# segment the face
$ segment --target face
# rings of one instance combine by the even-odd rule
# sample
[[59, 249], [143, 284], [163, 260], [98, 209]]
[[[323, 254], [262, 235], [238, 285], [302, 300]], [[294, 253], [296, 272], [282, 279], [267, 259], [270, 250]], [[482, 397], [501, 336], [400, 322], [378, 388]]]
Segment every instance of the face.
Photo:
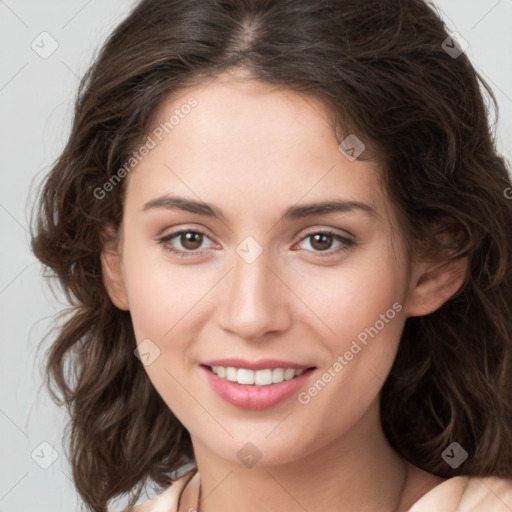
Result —
[[[187, 88], [162, 107], [155, 126], [177, 114], [179, 122], [156, 144], [129, 175], [118, 249], [122, 291], [113, 302], [130, 312], [137, 341], [146, 360], [145, 370], [160, 396], [192, 435], [194, 445], [238, 464], [237, 452], [250, 441], [261, 453], [261, 464], [288, 463], [343, 439], [351, 429], [375, 417], [378, 394], [394, 360], [405, 319], [412, 275], [388, 200], [378, 180], [380, 170], [375, 163], [350, 159], [340, 150], [322, 105], [316, 100], [254, 82], [223, 75], [206, 88]], [[330, 209], [319, 205], [332, 202]], [[194, 108], [182, 108], [188, 101]]]

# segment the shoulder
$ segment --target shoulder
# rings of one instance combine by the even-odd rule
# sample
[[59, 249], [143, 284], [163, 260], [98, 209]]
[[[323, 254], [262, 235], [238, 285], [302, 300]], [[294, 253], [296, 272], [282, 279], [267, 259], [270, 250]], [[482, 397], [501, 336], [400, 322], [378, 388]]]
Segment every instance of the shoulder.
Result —
[[132, 512], [177, 512], [179, 500], [183, 490], [196, 471], [192, 470], [176, 480], [162, 493], [153, 499], [131, 509]]
[[469, 481], [460, 503], [460, 511], [463, 512], [479, 509], [491, 512], [510, 512], [512, 509], [512, 478], [484, 477], [470, 477]]
[[447, 480], [435, 487], [410, 508], [407, 512], [430, 512], [434, 510], [438, 512], [474, 512], [475, 510], [489, 512], [510, 512], [512, 508], [512, 478], [465, 476], [459, 476]]

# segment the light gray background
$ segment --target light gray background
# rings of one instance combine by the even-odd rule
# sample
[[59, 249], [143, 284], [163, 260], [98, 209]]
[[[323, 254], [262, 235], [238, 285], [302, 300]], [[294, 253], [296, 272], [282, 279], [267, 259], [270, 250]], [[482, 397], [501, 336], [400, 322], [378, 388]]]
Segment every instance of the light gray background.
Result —
[[[0, 329], [1, 334], [0, 411], [0, 512], [67, 512], [79, 509], [79, 502], [70, 477], [70, 470], [62, 444], [65, 414], [52, 403], [42, 385], [41, 373], [43, 352], [37, 350], [40, 341], [51, 325], [51, 315], [63, 308], [62, 304], [53, 296], [41, 274], [41, 267], [30, 251], [28, 229], [30, 211], [36, 185], [63, 148], [69, 132], [73, 104], [79, 77], [85, 72], [93, 56], [114, 26], [122, 20], [134, 2], [127, 0], [0, 0], [0, 144], [2, 157], [0, 171]], [[437, 0], [437, 4], [451, 29], [460, 33], [470, 44], [467, 53], [495, 91], [500, 108], [500, 120], [497, 131], [498, 149], [512, 162], [512, 155], [512, 0]], [[32, 40], [38, 42], [44, 30], [58, 42], [58, 49], [45, 60], [31, 48]], [[52, 447], [58, 454], [56, 461], [45, 470], [40, 466], [51, 463]]]

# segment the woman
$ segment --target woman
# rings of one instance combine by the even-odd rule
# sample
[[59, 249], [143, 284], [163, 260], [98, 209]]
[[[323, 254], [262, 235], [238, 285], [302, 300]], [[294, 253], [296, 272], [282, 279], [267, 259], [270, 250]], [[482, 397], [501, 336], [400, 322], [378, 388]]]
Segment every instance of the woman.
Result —
[[511, 184], [504, 162], [495, 150], [476, 71], [431, 7], [421, 0], [383, 1], [228, 0], [221, 2], [145, 0], [117, 27], [81, 84], [70, 141], [46, 179], [32, 248], [39, 259], [56, 272], [74, 307], [48, 353], [48, 385], [56, 385], [71, 414], [70, 448], [75, 484], [89, 511], [105, 511], [112, 500], [133, 491], [127, 510], [133, 509], [146, 483], [156, 482], [161, 495], [134, 510], [146, 511], [319, 510], [353, 511], [510, 510], [512, 506], [511, 320], [512, 204], [505, 195]]

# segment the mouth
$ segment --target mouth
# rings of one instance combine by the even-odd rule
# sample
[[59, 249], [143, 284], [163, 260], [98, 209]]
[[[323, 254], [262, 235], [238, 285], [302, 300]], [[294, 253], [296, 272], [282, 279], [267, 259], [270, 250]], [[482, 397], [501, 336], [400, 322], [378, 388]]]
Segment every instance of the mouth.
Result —
[[239, 368], [231, 366], [226, 366], [214, 365], [212, 366], [202, 365], [219, 378], [242, 385], [259, 386], [269, 386], [273, 384], [277, 384], [297, 378], [309, 370], [313, 370], [314, 367], [298, 369], [290, 368], [267, 368], [256, 370], [245, 368]]
[[199, 365], [211, 388], [218, 396], [231, 405], [239, 408], [257, 410], [268, 409], [274, 407], [290, 398], [308, 384], [317, 367], [295, 364], [297, 363], [273, 360], [265, 360], [254, 362], [237, 359], [223, 359], [225, 360], [209, 361]]

